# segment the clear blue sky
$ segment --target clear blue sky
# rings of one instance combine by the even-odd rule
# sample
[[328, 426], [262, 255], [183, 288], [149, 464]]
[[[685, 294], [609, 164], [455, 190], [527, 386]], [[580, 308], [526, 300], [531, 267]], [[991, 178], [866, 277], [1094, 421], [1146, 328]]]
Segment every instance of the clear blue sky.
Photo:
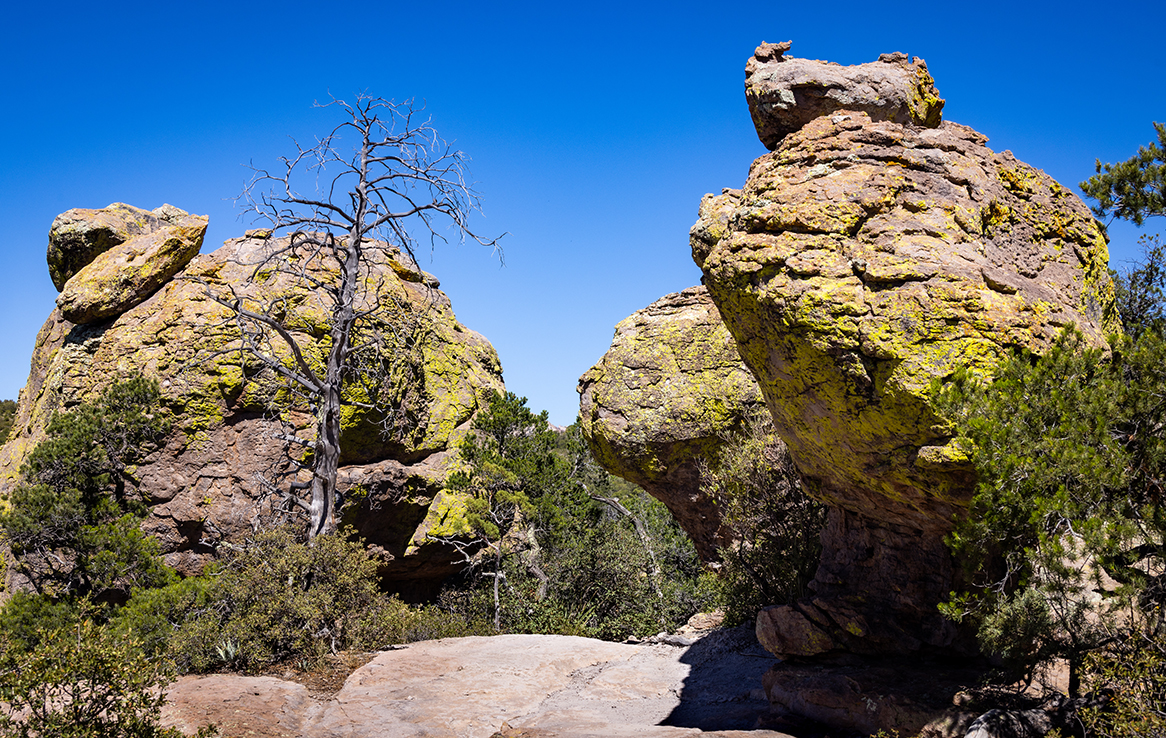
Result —
[[[399, 2], [211, 2], [9, 3], [0, 51], [5, 106], [0, 119], [0, 221], [4, 226], [0, 280], [0, 398], [14, 398], [26, 379], [34, 337], [56, 298], [45, 264], [46, 234], [55, 215], [72, 207], [102, 207], [119, 200], [150, 209], [165, 202], [211, 217], [205, 251], [244, 230], [231, 201], [245, 183], [245, 163], [269, 164], [289, 149], [288, 135], [306, 139], [329, 128], [333, 118], [311, 106], [314, 100], [366, 91], [387, 98], [424, 100], [437, 128], [466, 152], [486, 210], [478, 229], [505, 236], [505, 268], [474, 244], [440, 249], [422, 266], [439, 277], [463, 323], [489, 337], [501, 355], [507, 385], [563, 425], [577, 415], [576, 379], [607, 350], [616, 322], [665, 294], [698, 283], [699, 277], [686, 238], [702, 194], [742, 184], [751, 160], [765, 151], [753, 132], [743, 94], [743, 66], [759, 41], [794, 40], [792, 55], [851, 64], [874, 60], [881, 52], [902, 51], [925, 58], [947, 103], [945, 117], [986, 133], [994, 150], [1007, 149], [1071, 187], [1092, 173], [1094, 159], [1122, 160], [1153, 138], [1152, 120], [1166, 121], [1166, 70], [1159, 35], [1166, 22], [1166, 4], [1159, 1], [926, 3], [844, 2], [615, 3]], [[1111, 226], [1113, 260], [1136, 257], [1134, 229]]]

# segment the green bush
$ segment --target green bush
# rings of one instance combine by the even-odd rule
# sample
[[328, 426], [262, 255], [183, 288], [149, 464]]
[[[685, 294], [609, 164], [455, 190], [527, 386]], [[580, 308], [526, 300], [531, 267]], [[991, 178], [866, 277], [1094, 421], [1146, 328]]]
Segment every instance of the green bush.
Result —
[[0, 403], [0, 445], [5, 442], [11, 430], [17, 407], [16, 403], [11, 400], [2, 400]]
[[576, 424], [560, 433], [549, 427], [545, 413], [535, 414], [526, 407], [526, 400], [509, 393], [491, 395], [488, 408], [474, 420], [474, 432], [460, 447], [466, 469], [450, 478], [449, 485], [470, 497], [467, 507], [472, 534], [449, 542], [465, 551], [469, 570], [448, 585], [440, 603], [473, 624], [492, 620], [496, 632], [573, 634], [617, 640], [674, 628], [710, 601], [708, 589], [697, 586], [703, 570], [692, 544], [664, 506], [633, 485], [598, 469]]
[[168, 654], [175, 631], [189, 621], [202, 616], [210, 606], [211, 591], [215, 586], [215, 578], [210, 576], [183, 578], [163, 587], [138, 589], [124, 606], [115, 611], [111, 619], [111, 626], [117, 631], [135, 639], [146, 654], [151, 656]]
[[318, 663], [326, 656], [353, 647], [383, 647], [408, 630], [416, 623], [378, 591], [376, 572], [379, 560], [360, 542], [339, 534], [317, 536], [308, 543], [287, 527], [260, 533], [238, 547], [229, 548], [209, 576], [199, 582], [141, 595], [127, 606], [126, 625], [136, 632], [162, 634], [166, 624], [182, 619], [169, 640], [169, 651], [182, 670], [205, 671], [228, 667], [251, 671], [270, 663], [291, 660], [310, 665]]
[[[157, 724], [165, 697], [161, 689], [173, 679], [165, 660], [146, 657], [134, 642], [84, 616], [66, 626], [39, 629], [35, 648], [27, 650], [0, 636], [0, 701], [4, 708], [0, 716], [0, 736], [15, 738], [183, 738], [179, 730], [162, 728]], [[202, 729], [199, 736], [214, 735], [213, 729]]]
[[1166, 734], [1166, 636], [1162, 632], [1148, 638], [1142, 633], [1130, 632], [1117, 639], [1113, 648], [1090, 654], [1084, 663], [1084, 682], [1095, 695], [1103, 691], [1111, 697], [1107, 704], [1082, 711], [1081, 717], [1089, 735], [1098, 738], [1159, 738]]
[[1161, 482], [1166, 465], [1166, 341], [1151, 327], [1136, 340], [1115, 336], [1109, 352], [1090, 347], [1081, 333], [1069, 327], [1041, 357], [1018, 352], [1001, 363], [990, 383], [961, 371], [936, 390], [937, 401], [951, 419], [976, 465], [979, 480], [968, 509], [957, 521], [948, 543], [964, 570], [965, 589], [942, 607], [946, 615], [978, 624], [984, 650], [1004, 656], [1021, 672], [1030, 674], [1041, 662], [1057, 657], [1069, 660], [1069, 695], [1078, 695], [1082, 663], [1091, 651], [1109, 648], [1114, 630], [1124, 619], [1151, 633], [1159, 625], [1166, 596], [1162, 573], [1166, 564], [1166, 508], [1162, 507]]
[[9, 495], [7, 508], [0, 514], [0, 527], [13, 556], [13, 565], [40, 594], [56, 599], [92, 597], [108, 601], [124, 601], [132, 588], [164, 585], [173, 578], [159, 558], [157, 541], [143, 533], [138, 525], [148, 509], [134, 492], [126, 470], [165, 436], [170, 424], [157, 410], [160, 394], [157, 382], [139, 377], [110, 385], [95, 401], [82, 404], [68, 412], [54, 414], [46, 430], [47, 437], [32, 450], [21, 469], [21, 481]]

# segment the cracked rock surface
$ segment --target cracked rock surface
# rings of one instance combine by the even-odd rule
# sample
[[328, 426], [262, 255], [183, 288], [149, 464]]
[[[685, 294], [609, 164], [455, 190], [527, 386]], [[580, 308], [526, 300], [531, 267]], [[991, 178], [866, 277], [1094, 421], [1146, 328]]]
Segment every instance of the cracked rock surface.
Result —
[[953, 587], [953, 565], [942, 542], [954, 515], [971, 497], [973, 470], [930, 401], [929, 384], [964, 367], [987, 376], [1013, 346], [1040, 351], [1070, 322], [1097, 346], [1108, 329], [1113, 297], [1106, 238], [1082, 201], [1043, 172], [986, 146], [986, 137], [967, 127], [937, 120], [935, 128], [873, 117], [864, 111], [839, 109], [815, 117], [783, 137], [772, 152], [755, 159], [743, 188], [705, 197], [691, 235], [692, 253], [711, 295], [773, 414], [776, 427], [813, 493], [832, 507], [821, 564], [809, 598], [795, 606], [766, 610], [759, 621], [761, 640], [778, 655], [810, 655], [840, 648], [861, 653], [899, 653], [952, 645], [958, 636], [935, 608]]

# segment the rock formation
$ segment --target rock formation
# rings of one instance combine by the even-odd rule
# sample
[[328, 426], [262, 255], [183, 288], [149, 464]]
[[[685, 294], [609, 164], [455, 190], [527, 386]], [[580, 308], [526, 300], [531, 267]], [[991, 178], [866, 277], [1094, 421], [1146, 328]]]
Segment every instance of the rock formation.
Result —
[[872, 120], [911, 124], [934, 128], [940, 124], [944, 100], [940, 98], [924, 61], [917, 58], [909, 63], [907, 55], [899, 52], [881, 55], [877, 61], [853, 66], [783, 56], [792, 43], [770, 44], [762, 42], [746, 66], [746, 97], [757, 132], [763, 144], [772, 151], [784, 136], [799, 129], [815, 118], [841, 110], [866, 113]]
[[[1040, 171], [985, 146], [986, 137], [964, 126], [939, 120], [937, 106], [923, 116], [872, 110], [864, 102], [870, 64], [848, 69], [820, 62], [775, 59], [773, 49], [763, 45], [749, 66], [749, 101], [760, 139], [773, 150], [754, 161], [743, 189], [705, 197], [691, 238], [692, 254], [744, 360], [755, 375], [778, 430], [813, 493], [831, 506], [821, 564], [807, 601], [762, 612], [758, 626], [763, 644], [779, 655], [809, 655], [839, 648], [870, 654], [953, 646], [957, 633], [935, 610], [952, 588], [954, 570], [943, 540], [955, 514], [969, 500], [974, 473], [931, 403], [929, 385], [964, 367], [987, 374], [1013, 346], [1041, 350], [1070, 322], [1100, 346], [1112, 297], [1106, 238], [1080, 199]], [[895, 96], [877, 87], [879, 99], [917, 100], [925, 65], [886, 54], [875, 64], [903, 69]], [[830, 105], [807, 104], [802, 127], [771, 99], [803, 107], [806, 78], [826, 91]], [[798, 74], [780, 72], [792, 63]]]
[[716, 548], [727, 544], [730, 534], [724, 530], [715, 505], [700, 491], [700, 460], [714, 458], [726, 434], [738, 429], [746, 417], [764, 404], [755, 379], [742, 362], [734, 343], [705, 287], [699, 286], [665, 296], [619, 323], [609, 351], [579, 381], [581, 427], [598, 462], [607, 470], [638, 485], [665, 504], [692, 539], [704, 561], [717, 560]]
[[[186, 575], [199, 571], [218, 542], [236, 540], [278, 519], [276, 483], [285, 489], [299, 469], [280, 433], [315, 433], [309, 411], [253, 359], [239, 352], [239, 330], [229, 311], [207, 294], [229, 286], [249, 300], [282, 300], [298, 329], [294, 334], [311, 358], [326, 338], [327, 313], [321, 295], [284, 275], [261, 272], [252, 279], [255, 262], [276, 242], [261, 230], [193, 259], [155, 289], [136, 290], [140, 300], [112, 300], [118, 311], [82, 325], [69, 319], [63, 308], [53, 311], [38, 336], [28, 382], [22, 391], [11, 437], [0, 453], [0, 473], [10, 485], [27, 453], [40, 441], [51, 415], [92, 397], [114, 381], [137, 373], [159, 379], [173, 429], [166, 442], [133, 471], [134, 483], [152, 504], [143, 526], [161, 540], [167, 562]], [[440, 493], [454, 450], [488, 390], [504, 391], [498, 357], [486, 339], [459, 324], [437, 282], [395, 249], [384, 248], [369, 277], [381, 309], [364, 330], [384, 342], [376, 359], [382, 370], [379, 385], [359, 391], [376, 410], [348, 407], [344, 420], [339, 485], [344, 501], [340, 518], [392, 555], [383, 573], [408, 590], [410, 580], [423, 589], [456, 570], [456, 553], [426, 540], [425, 532], [441, 525], [455, 508]], [[64, 276], [62, 299], [80, 282], [98, 284], [109, 265], [134, 263], [134, 273], [167, 274], [158, 262], [175, 263], [168, 246], [148, 254], [139, 246], [193, 240], [186, 228], [199, 219], [167, 206], [161, 215], [117, 204], [103, 211], [69, 211], [54, 222], [48, 253], [54, 280]]]
[[158, 230], [169, 220], [188, 215], [183, 211], [166, 204], [151, 212], [122, 203], [115, 203], [101, 209], [72, 209], [56, 217], [51, 225], [47, 258], [51, 280], [58, 291], [62, 291], [68, 280], [102, 253], [136, 236]]

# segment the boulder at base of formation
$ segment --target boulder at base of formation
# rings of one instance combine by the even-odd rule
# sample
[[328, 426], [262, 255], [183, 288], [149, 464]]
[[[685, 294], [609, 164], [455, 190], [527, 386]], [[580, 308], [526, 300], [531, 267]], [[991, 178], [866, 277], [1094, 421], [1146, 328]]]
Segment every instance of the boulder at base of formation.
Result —
[[416, 643], [384, 652], [353, 673], [335, 695], [310, 695], [303, 686], [268, 678], [221, 675], [182, 678], [168, 690], [169, 703], [163, 709], [164, 723], [191, 732], [203, 723], [217, 722], [224, 734], [270, 738], [382, 738], [490, 738], [494, 735], [571, 738], [789, 738], [783, 733], [758, 726], [772, 715], [760, 688], [761, 675], [776, 661], [760, 650], [748, 629], [715, 632], [687, 647], [621, 644], [568, 636], [510, 635], [448, 639]]
[[[622, 644], [569, 636], [529, 635], [457, 638], [415, 643], [382, 652], [350, 675], [337, 693], [316, 693], [299, 684], [270, 677], [228, 675], [186, 676], [170, 687], [162, 721], [190, 733], [206, 723], [217, 723], [222, 734], [269, 738], [409, 738], [789, 738], [793, 735], [849, 734], [856, 729], [885, 730], [932, 738], [962, 737], [978, 714], [960, 706], [967, 698], [959, 685], [979, 675], [913, 663], [906, 678], [893, 668], [786, 666], [760, 648], [749, 626], [707, 632], [695, 638], [654, 638], [655, 643]], [[766, 700], [762, 680], [777, 699], [772, 707]], [[818, 719], [797, 715], [799, 709]]]

